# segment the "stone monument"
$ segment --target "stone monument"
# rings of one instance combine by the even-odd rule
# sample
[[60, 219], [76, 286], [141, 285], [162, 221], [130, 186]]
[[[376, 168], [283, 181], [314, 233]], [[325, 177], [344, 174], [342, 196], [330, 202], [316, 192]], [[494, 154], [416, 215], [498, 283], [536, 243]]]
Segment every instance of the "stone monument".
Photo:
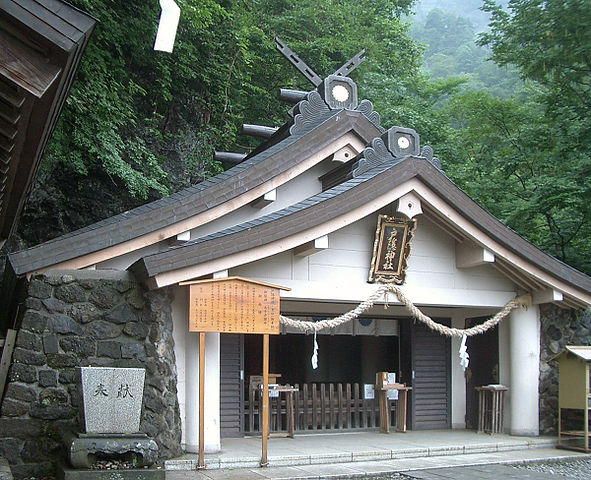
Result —
[[140, 431], [140, 423], [145, 373], [143, 368], [80, 367], [82, 391], [84, 424], [84, 432], [66, 432], [64, 436], [70, 467], [61, 467], [58, 472], [58, 478], [65, 480], [106, 479], [128, 480], [134, 479], [148, 480], [165, 478], [164, 470], [157, 468], [151, 468], [158, 458], [158, 447], [155, 441]]

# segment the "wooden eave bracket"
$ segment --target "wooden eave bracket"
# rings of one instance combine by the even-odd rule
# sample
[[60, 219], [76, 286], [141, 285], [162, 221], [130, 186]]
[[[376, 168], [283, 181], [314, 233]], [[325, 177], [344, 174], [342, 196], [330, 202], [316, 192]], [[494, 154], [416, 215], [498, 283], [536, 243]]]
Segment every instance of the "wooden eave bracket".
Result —
[[251, 206], [255, 208], [259, 208], [260, 209], [266, 206], [275, 201], [276, 201], [277, 197], [277, 193], [276, 189], [273, 189], [257, 199], [251, 202]]
[[549, 289], [540, 290], [533, 292], [532, 299], [532, 304], [541, 304], [558, 302], [562, 302], [564, 299], [563, 293], [557, 290], [551, 288], [547, 288]]
[[190, 240], [190, 231], [186, 231], [175, 235], [177, 236], [170, 237], [169, 242], [170, 245], [174, 246], [179, 245], [185, 243]]
[[486, 249], [477, 245], [456, 242], [456, 268], [470, 268], [487, 264], [495, 263], [495, 257], [493, 253]]
[[300, 257], [305, 257], [326, 249], [328, 248], [328, 235], [323, 236], [294, 248], [294, 255]]

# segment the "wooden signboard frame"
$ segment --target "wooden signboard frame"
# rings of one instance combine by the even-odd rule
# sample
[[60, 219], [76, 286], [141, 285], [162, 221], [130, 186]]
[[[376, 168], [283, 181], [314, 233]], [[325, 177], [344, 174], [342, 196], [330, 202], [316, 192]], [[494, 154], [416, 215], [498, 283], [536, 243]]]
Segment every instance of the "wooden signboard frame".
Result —
[[198, 469], [205, 469], [204, 454], [204, 395], [205, 373], [205, 332], [257, 334], [263, 334], [263, 365], [262, 444], [261, 466], [268, 466], [267, 451], [269, 431], [269, 399], [268, 395], [269, 373], [269, 334], [280, 334], [280, 290], [290, 290], [289, 288], [239, 277], [228, 277], [224, 278], [182, 282], [178, 285], [189, 285], [189, 332], [199, 332], [199, 452]]

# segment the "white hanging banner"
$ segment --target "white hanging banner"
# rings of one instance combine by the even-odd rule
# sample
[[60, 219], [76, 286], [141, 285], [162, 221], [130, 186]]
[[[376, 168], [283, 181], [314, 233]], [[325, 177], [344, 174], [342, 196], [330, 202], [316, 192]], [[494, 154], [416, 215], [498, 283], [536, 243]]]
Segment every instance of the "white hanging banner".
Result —
[[317, 334], [315, 330], [314, 335], [314, 341], [313, 354], [311, 358], [311, 363], [314, 370], [318, 368], [318, 351]]
[[460, 348], [459, 349], [460, 365], [464, 371], [468, 368], [469, 364], [469, 355], [467, 352], [467, 348], [466, 344], [467, 336], [463, 335]]
[[160, 5], [162, 10], [157, 33], [154, 45], [154, 50], [165, 51], [171, 53], [173, 50], [177, 29], [180, 17], [180, 9], [174, 0], [160, 0]]

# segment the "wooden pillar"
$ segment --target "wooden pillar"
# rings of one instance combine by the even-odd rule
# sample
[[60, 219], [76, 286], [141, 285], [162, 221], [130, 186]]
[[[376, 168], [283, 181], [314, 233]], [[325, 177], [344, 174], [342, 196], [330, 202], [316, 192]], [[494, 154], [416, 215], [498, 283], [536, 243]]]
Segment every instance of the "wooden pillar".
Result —
[[262, 454], [260, 464], [261, 467], [268, 465], [267, 452], [267, 448], [269, 433], [269, 394], [268, 390], [269, 372], [269, 334], [263, 334], [263, 381], [262, 404], [262, 411], [260, 412], [262, 419]]
[[201, 469], [205, 468], [204, 455], [204, 407], [205, 397], [204, 393], [205, 387], [205, 332], [200, 332], [199, 335], [199, 437], [198, 468]]

